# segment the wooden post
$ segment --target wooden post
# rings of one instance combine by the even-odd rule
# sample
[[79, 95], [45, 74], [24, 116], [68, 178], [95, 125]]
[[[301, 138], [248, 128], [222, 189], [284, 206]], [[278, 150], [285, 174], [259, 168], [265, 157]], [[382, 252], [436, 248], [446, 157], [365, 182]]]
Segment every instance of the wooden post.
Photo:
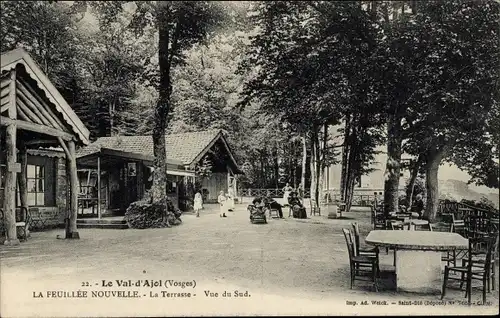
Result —
[[70, 186], [69, 188], [70, 196], [70, 206], [68, 218], [68, 224], [66, 227], [66, 239], [80, 239], [79, 234], [77, 231], [77, 222], [78, 198], [77, 188], [78, 180], [77, 176], [76, 157], [76, 153], [75, 144], [72, 140], [67, 142], [69, 152], [71, 156], [67, 156], [68, 176], [67, 175]]
[[98, 156], [97, 159], [97, 198], [98, 202], [97, 203], [97, 207], [98, 219], [102, 218], [101, 217], [101, 173], [100, 160], [100, 156]]
[[9, 96], [8, 118], [12, 120], [6, 127], [6, 146], [7, 154], [6, 158], [7, 168], [5, 182], [4, 197], [5, 223], [7, 237], [3, 245], [19, 245], [20, 243], [17, 237], [16, 220], [16, 177], [18, 172], [16, 147], [17, 131], [17, 125], [16, 121], [17, 117], [16, 98], [16, 71], [14, 69], [10, 71]]
[[[19, 143], [19, 153], [20, 169], [20, 173], [18, 177], [18, 182], [20, 197], [20, 201], [21, 207], [25, 208], [27, 212], [29, 207], [27, 200], [27, 150], [26, 145], [21, 140]], [[29, 233], [29, 222], [26, 228], [27, 233], [25, 234], [28, 235]], [[25, 214], [23, 220], [27, 219]]]

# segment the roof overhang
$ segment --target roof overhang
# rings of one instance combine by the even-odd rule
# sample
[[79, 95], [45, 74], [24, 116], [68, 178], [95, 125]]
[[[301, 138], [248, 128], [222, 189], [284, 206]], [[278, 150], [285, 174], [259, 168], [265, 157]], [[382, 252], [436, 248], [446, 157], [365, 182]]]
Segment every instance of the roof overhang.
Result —
[[22, 64], [28, 74], [37, 84], [38, 88], [44, 92], [48, 100], [54, 105], [56, 110], [60, 113], [65, 121], [72, 129], [80, 143], [87, 146], [90, 142], [89, 138], [90, 134], [89, 130], [85, 126], [52, 83], [33, 59], [23, 48], [17, 48], [17, 49], [1, 54], [1, 71], [8, 71], [15, 68], [18, 64]]
[[[146, 155], [123, 151], [107, 148], [100, 148], [89, 154], [77, 158], [77, 165], [84, 167], [97, 167], [97, 162], [98, 158], [103, 161], [102, 164], [104, 165], [108, 163], [112, 164], [119, 161], [142, 161], [145, 165], [152, 166], [154, 161], [154, 157]], [[184, 166], [182, 162], [178, 160], [167, 159], [167, 166], [175, 167]]]

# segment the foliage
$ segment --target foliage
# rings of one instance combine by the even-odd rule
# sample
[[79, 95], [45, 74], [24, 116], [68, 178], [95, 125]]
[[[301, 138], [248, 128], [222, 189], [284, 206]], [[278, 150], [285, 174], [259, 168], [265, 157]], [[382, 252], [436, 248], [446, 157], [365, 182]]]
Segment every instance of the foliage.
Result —
[[125, 219], [130, 228], [142, 229], [149, 228], [169, 227], [169, 225], [179, 225], [181, 221], [180, 217], [181, 213], [172, 203], [170, 199], [166, 198], [158, 202], [151, 202], [151, 200], [147, 198], [141, 201], [132, 202], [125, 212]]
[[209, 179], [212, 173], [212, 168], [213, 168], [211, 159], [209, 158], [208, 153], [203, 157], [203, 158], [196, 166], [195, 168], [196, 178], [201, 180], [205, 179]]

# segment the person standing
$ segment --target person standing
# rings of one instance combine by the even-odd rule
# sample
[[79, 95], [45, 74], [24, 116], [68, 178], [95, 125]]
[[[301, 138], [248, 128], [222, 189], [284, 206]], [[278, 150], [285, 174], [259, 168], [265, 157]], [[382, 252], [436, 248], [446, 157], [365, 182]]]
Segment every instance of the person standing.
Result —
[[284, 201], [284, 205], [288, 205], [288, 199], [290, 194], [293, 190], [293, 188], [288, 184], [290, 183], [286, 183], [286, 185], [283, 189], [284, 194], [283, 197]]
[[196, 213], [196, 216], [199, 217], [199, 212], [203, 207], [203, 200], [202, 196], [200, 192], [198, 192], [195, 194], [194, 201], [194, 209]]
[[224, 191], [220, 191], [218, 198], [218, 202], [220, 206], [220, 217], [227, 217], [225, 211], [226, 213], [227, 208], [226, 203], [227, 199], [225, 195], [224, 196]]

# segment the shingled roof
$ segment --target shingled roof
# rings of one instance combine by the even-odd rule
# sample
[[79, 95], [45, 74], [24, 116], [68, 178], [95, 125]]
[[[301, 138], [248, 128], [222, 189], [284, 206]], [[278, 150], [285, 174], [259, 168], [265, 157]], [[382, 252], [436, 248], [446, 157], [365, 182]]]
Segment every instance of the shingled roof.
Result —
[[[218, 139], [222, 138], [224, 143], [227, 145], [222, 129], [172, 134], [165, 136], [167, 153], [167, 159], [179, 161], [186, 165], [194, 165]], [[154, 157], [153, 150], [153, 140], [151, 135], [143, 135], [141, 136], [123, 136], [103, 137], [99, 138], [87, 147], [82, 148], [77, 151], [77, 159], [97, 152], [102, 148], [110, 149], [144, 155]], [[228, 146], [227, 149], [236, 167], [238, 167]]]

